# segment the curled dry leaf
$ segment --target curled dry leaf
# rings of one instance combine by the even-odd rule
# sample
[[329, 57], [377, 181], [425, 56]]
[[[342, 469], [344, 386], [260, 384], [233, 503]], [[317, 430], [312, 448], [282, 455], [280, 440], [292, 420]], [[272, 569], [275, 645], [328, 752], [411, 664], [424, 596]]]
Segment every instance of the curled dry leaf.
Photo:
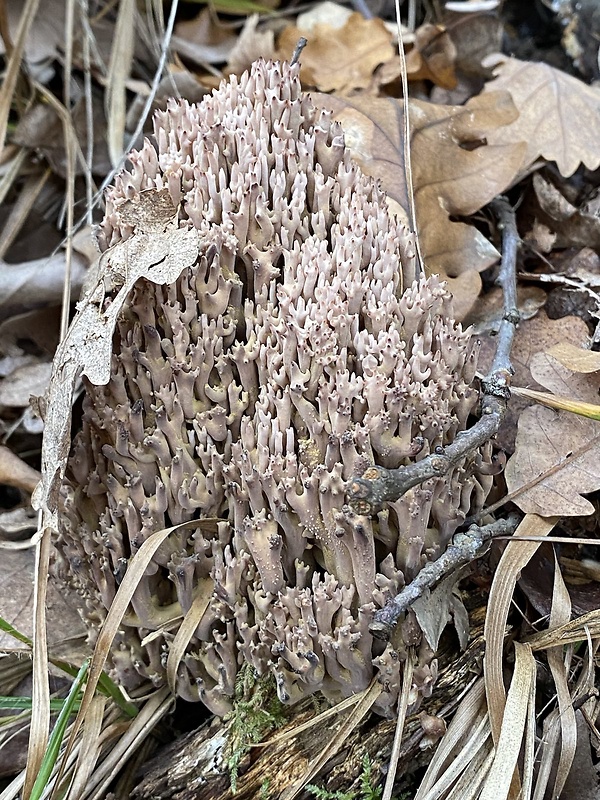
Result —
[[176, 210], [171, 201], [168, 189], [159, 190], [151, 189], [141, 192], [136, 200], [128, 200], [120, 208], [122, 221], [131, 225], [132, 235], [106, 251], [100, 259], [97, 282], [78, 304], [78, 310], [67, 335], [57, 349], [46, 404], [46, 429], [42, 450], [42, 481], [38, 486], [33, 499], [34, 507], [55, 515], [58, 488], [63, 477], [70, 444], [71, 408], [76, 381], [83, 373], [93, 384], [101, 385], [107, 382], [110, 376], [113, 334], [117, 317], [129, 293], [138, 279], [142, 277], [158, 283], [173, 283], [184, 269], [194, 263], [198, 252], [198, 230], [178, 227]]
[[42, 361], [28, 364], [18, 367], [0, 382], [0, 406], [16, 408], [25, 408], [29, 406], [31, 396], [39, 396], [45, 394], [51, 375], [51, 363]]
[[598, 214], [598, 196], [590, 199], [580, 207], [574, 206], [561, 192], [559, 188], [536, 172], [533, 178], [533, 187], [542, 212], [542, 219], [556, 237], [552, 245], [557, 247], [586, 246], [593, 248], [600, 248], [600, 220]]
[[175, 26], [175, 34], [172, 38], [172, 47], [181, 56], [199, 65], [225, 62], [236, 44], [237, 37], [231, 30], [219, 24], [212, 9], [206, 7], [193, 19], [180, 22]]
[[[11, 265], [0, 259], [0, 319], [5, 319], [14, 313], [18, 313], [30, 308], [59, 303], [62, 297], [65, 268], [65, 253], [59, 253], [49, 258], [42, 258]], [[75, 252], [72, 259], [72, 290], [74, 294], [81, 290], [86, 273], [88, 261]]]
[[276, 57], [274, 34], [273, 30], [257, 30], [259, 18], [258, 13], [248, 17], [240, 34], [230, 53], [226, 73], [241, 74], [244, 70], [249, 69], [252, 63], [259, 58], [273, 61]]
[[590, 86], [560, 70], [540, 62], [524, 62], [517, 59], [496, 55], [486, 60], [486, 66], [495, 66], [495, 79], [486, 85], [484, 93], [500, 90], [509, 90], [520, 115], [512, 124], [490, 132], [489, 143], [496, 145], [520, 142], [527, 144], [521, 167], [523, 171], [540, 156], [550, 161], [555, 161], [562, 175], [569, 177], [582, 164], [594, 171], [600, 164], [600, 150], [598, 146], [597, 132], [600, 126], [600, 90]]
[[448, 33], [441, 25], [425, 24], [416, 29], [414, 47], [406, 56], [406, 67], [409, 80], [429, 80], [437, 85], [447, 89], [454, 89], [457, 84], [455, 65], [457, 53], [456, 47]]
[[[536, 513], [542, 516], [584, 516], [595, 512], [593, 504], [582, 496], [600, 488], [600, 423], [565, 411], [556, 411], [542, 406], [533, 406], [522, 412], [519, 421], [515, 452], [508, 462], [505, 475], [509, 492], [513, 492], [559, 463], [569, 455], [582, 453], [556, 472], [518, 496], [514, 501], [523, 511]], [[600, 375], [573, 373], [548, 354], [539, 352], [530, 360], [531, 375], [535, 381], [553, 392], [584, 402], [597, 402], [600, 385]]]
[[[419, 101], [411, 101], [411, 144], [414, 190], [421, 246], [427, 270], [453, 278], [471, 270], [483, 271], [498, 259], [498, 252], [484, 236], [471, 226], [449, 220], [450, 215], [463, 216], [475, 213], [512, 183], [523, 157], [525, 144], [491, 146], [485, 144], [492, 131], [513, 121], [518, 114], [507, 92], [475, 97], [464, 106], [441, 106]], [[319, 94], [315, 101], [331, 110], [344, 129], [346, 144], [364, 172], [379, 179], [387, 193], [403, 210], [406, 220], [408, 204], [404, 165], [402, 103], [394, 98], [376, 98], [363, 95], [345, 98]]]
[[[303, 83], [317, 87], [320, 91], [347, 91], [352, 89], [368, 87], [372, 80], [375, 68], [393, 57], [395, 52], [392, 43], [392, 37], [381, 19], [376, 18], [367, 20], [359, 13], [353, 13], [342, 28], [337, 29], [325, 24], [318, 24], [314, 26], [308, 43], [302, 53], [301, 76]], [[289, 26], [282, 32], [278, 44], [282, 58], [289, 59], [304, 31], [295, 26]]]

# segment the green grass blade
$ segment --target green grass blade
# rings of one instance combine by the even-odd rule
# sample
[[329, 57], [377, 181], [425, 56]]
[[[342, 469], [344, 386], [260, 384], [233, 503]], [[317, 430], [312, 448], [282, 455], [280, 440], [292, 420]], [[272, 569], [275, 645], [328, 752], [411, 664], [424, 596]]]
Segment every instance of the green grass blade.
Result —
[[[104, 671], [99, 679], [98, 688], [101, 693], [111, 698], [120, 709], [128, 716], [132, 718], [136, 716], [138, 712], [137, 706], [127, 701], [120, 689]], [[32, 640], [24, 634], [23, 634], [2, 617], [0, 615], [0, 629], [11, 635], [19, 641], [31, 647], [33, 646]], [[78, 675], [78, 669], [72, 665], [62, 660], [50, 658], [50, 662], [55, 666], [67, 674], [76, 679]]]
[[104, 672], [102, 672], [98, 684], [98, 690], [103, 694], [111, 698], [120, 709], [128, 716], [132, 718], [138, 715], [138, 708], [132, 703], [126, 700], [119, 686]]
[[74, 712], [79, 701], [79, 695], [86, 679], [89, 667], [89, 659], [85, 660], [72, 684], [68, 695], [63, 705], [51, 734], [46, 752], [30, 796], [30, 800], [40, 800], [49, 780], [59, 755], [61, 745], [65, 736], [69, 718]]
[[10, 623], [0, 616], [0, 629], [11, 635], [19, 641], [31, 647], [34, 645], [31, 639], [25, 635], [21, 633], [15, 628]]
[[[32, 707], [32, 697], [16, 697], [0, 696], [0, 709], [5, 710], [12, 710], [16, 709], [21, 710], [30, 710]], [[65, 703], [65, 699], [51, 699], [50, 704], [51, 710], [57, 712], [61, 711]], [[78, 710], [79, 702], [75, 703], [75, 710]]]

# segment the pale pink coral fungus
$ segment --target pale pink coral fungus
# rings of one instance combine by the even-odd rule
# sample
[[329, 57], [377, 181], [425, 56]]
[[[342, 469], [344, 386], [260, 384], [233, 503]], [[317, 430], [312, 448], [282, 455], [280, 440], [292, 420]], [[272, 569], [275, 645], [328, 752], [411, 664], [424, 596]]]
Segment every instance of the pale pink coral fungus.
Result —
[[[103, 250], [135, 233], [119, 214], [123, 202], [148, 189], [167, 189], [179, 211], [179, 226], [194, 226], [201, 236], [197, 263], [169, 287], [139, 280], [117, 324], [110, 382], [103, 387], [86, 386], [82, 431], [76, 436], [62, 493], [61, 532], [56, 545], [55, 574], [80, 589], [92, 633], [109, 607], [130, 558], [153, 531], [195, 518], [202, 521], [196, 531], [178, 530], [160, 547], [136, 592], [113, 649], [116, 676], [130, 688], [144, 679], [163, 684], [169, 647], [202, 579], [213, 578], [215, 592], [179, 666], [176, 691], [187, 700], [201, 700], [218, 715], [230, 710], [237, 672], [244, 662], [274, 676], [280, 700], [290, 704], [317, 691], [336, 701], [366, 687], [375, 674], [384, 684], [377, 709], [391, 715], [398, 694], [405, 643], [382, 645], [367, 631], [373, 612], [441, 551], [466, 515], [482, 506], [490, 484], [481, 452], [458, 465], [445, 478], [426, 481], [371, 519], [353, 514], [345, 504], [345, 483], [372, 463], [392, 468], [423, 457], [462, 431], [478, 396], [472, 387], [477, 347], [452, 319], [447, 291], [436, 277], [416, 282], [413, 238], [390, 214], [384, 193], [350, 159], [339, 125], [301, 93], [297, 67], [257, 61], [249, 74], [232, 78], [196, 106], [177, 100], [155, 118], [156, 145], [147, 142], [107, 195], [106, 214], [97, 237]], [[420, 651], [414, 698], [430, 692], [436, 674], [434, 655], [418, 633], [410, 642]]]

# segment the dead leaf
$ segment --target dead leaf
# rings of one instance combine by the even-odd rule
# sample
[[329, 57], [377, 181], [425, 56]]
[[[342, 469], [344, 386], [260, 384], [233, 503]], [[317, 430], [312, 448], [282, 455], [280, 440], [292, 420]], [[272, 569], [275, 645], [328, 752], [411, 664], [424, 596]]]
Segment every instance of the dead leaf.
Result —
[[586, 246], [594, 248], [600, 248], [600, 220], [598, 216], [598, 198], [593, 205], [588, 204], [579, 208], [570, 203], [557, 187], [537, 172], [533, 177], [533, 187], [542, 212], [544, 216], [543, 220], [550, 228], [555, 235], [555, 246], [561, 248], [573, 246]]
[[455, 278], [444, 276], [446, 284], [453, 297], [453, 303], [452, 303], [454, 319], [459, 322], [463, 321], [476, 305], [481, 291], [482, 283], [480, 274], [474, 269], [462, 273]]
[[[550, 320], [543, 309], [533, 318], [520, 323], [511, 353], [511, 361], [515, 371], [512, 382], [514, 386], [540, 390], [545, 388], [533, 378], [530, 369], [531, 362], [536, 354], [547, 350], [557, 343], [567, 341], [581, 347], [589, 341], [588, 327], [580, 317], [568, 316], [558, 320]], [[513, 453], [517, 429], [517, 423], [524, 409], [530, 405], [530, 401], [514, 396], [509, 403], [507, 414], [497, 437], [497, 441], [506, 452]], [[496, 347], [496, 338], [492, 335], [483, 336], [478, 367], [480, 372], [486, 374], [490, 367]]]
[[240, 33], [234, 46], [230, 51], [226, 74], [239, 74], [248, 69], [254, 61], [261, 57], [267, 60], [275, 60], [276, 54], [274, 31], [269, 29], [258, 30], [259, 15], [255, 14], [248, 17]]
[[[53, 528], [59, 486], [62, 481], [70, 444], [70, 432], [73, 394], [79, 375], [85, 375], [95, 385], [105, 384], [110, 378], [113, 333], [118, 315], [136, 281], [143, 278], [159, 283], [173, 283], [184, 269], [195, 262], [199, 254], [198, 231], [194, 228], [179, 228], [177, 212], [172, 203], [168, 189], [158, 190], [151, 189], [140, 193], [137, 198], [125, 202], [117, 209], [123, 224], [129, 224], [135, 229], [131, 236], [108, 250], [102, 255], [96, 284], [78, 304], [78, 310], [66, 336], [57, 349], [46, 401], [45, 432], [42, 449], [42, 479], [32, 499], [34, 507], [49, 512]], [[112, 296], [107, 297], [107, 286]]]
[[[58, 57], [58, 51], [64, 47], [65, 25], [65, 5], [64, 0], [48, 0], [44, 4], [43, 10], [36, 14], [28, 34], [26, 41], [24, 53], [25, 60], [31, 65], [39, 64]], [[6, 0], [3, 12], [6, 16], [7, 31], [14, 43], [24, 4], [22, 0]], [[0, 37], [0, 54], [4, 55], [6, 51], [4, 37]], [[81, 34], [78, 23], [74, 35], [75, 40]]]
[[[14, 551], [3, 550], [0, 574], [0, 615], [22, 633], [32, 637], [32, 608], [34, 593], [34, 580], [35, 558], [34, 549]], [[72, 595], [62, 587], [58, 589], [50, 582], [47, 605], [48, 635], [49, 643], [58, 643], [86, 632], [83, 623], [77, 611], [78, 603], [75, 593]], [[0, 650], [24, 646], [8, 634], [0, 631]]]
[[[19, 313], [26, 309], [46, 305], [60, 303], [62, 297], [65, 266], [65, 256], [63, 252], [49, 258], [41, 258], [12, 265], [0, 260], [0, 319], [5, 319], [13, 313]], [[75, 297], [81, 289], [87, 271], [87, 260], [74, 253], [72, 260], [73, 275], [72, 280], [72, 292]]]
[[[449, 215], [464, 216], [473, 214], [510, 185], [522, 160], [525, 145], [493, 146], [485, 145], [491, 131], [516, 119], [516, 109], [507, 93], [500, 93], [495, 97], [485, 95], [473, 98], [466, 106], [441, 106], [413, 100], [410, 105], [412, 134], [411, 139], [414, 190], [421, 247], [428, 270], [453, 277], [470, 270], [482, 271], [496, 261], [499, 255], [494, 246], [475, 228], [460, 222], [450, 222]], [[388, 195], [406, 211], [408, 207], [402, 143], [402, 102], [392, 98], [378, 98], [362, 95], [344, 98], [320, 94], [314, 96], [315, 102], [331, 110], [344, 129], [347, 147], [364, 172], [380, 180]]]
[[[509, 459], [505, 472], [508, 490], [512, 492], [558, 463], [568, 455], [592, 443], [591, 448], [560, 470], [517, 497], [514, 501], [523, 511], [537, 513], [543, 516], [584, 516], [594, 512], [594, 505], [580, 495], [594, 491], [600, 487], [600, 470], [598, 456], [600, 452], [600, 422], [577, 416], [566, 411], [555, 411], [547, 407], [535, 406], [526, 409], [520, 416], [514, 456]], [[531, 373], [534, 380], [550, 391], [584, 402], [597, 402], [600, 388], [600, 374], [574, 374], [547, 353], [537, 353], [531, 360]]]
[[[43, 155], [54, 172], [66, 178], [68, 165], [64, 135], [64, 122], [53, 107], [45, 103], [34, 103], [20, 118], [12, 139], [16, 143]], [[92, 96], [91, 108], [92, 113], [93, 149], [92, 172], [97, 175], [104, 175], [110, 171], [111, 167], [106, 141], [107, 125], [102, 95], [99, 89], [94, 89]], [[84, 97], [75, 102], [70, 112], [70, 124], [79, 143], [87, 140], [88, 108]], [[75, 159], [75, 175], [82, 175], [87, 167], [80, 159]]]
[[451, 89], [456, 88], [457, 80], [455, 72], [455, 64], [457, 53], [456, 48], [450, 36], [443, 26], [426, 23], [418, 28], [415, 32], [414, 48], [406, 55], [406, 67], [409, 80], [429, 80], [442, 88]]
[[0, 406], [16, 408], [25, 408], [29, 406], [31, 396], [41, 396], [46, 392], [50, 378], [52, 367], [51, 362], [39, 362], [28, 364], [19, 367], [13, 371], [0, 382]]
[[214, 13], [211, 8], [206, 7], [193, 19], [180, 22], [175, 26], [175, 33], [171, 41], [172, 46], [180, 56], [200, 65], [226, 62], [229, 55], [236, 45], [237, 35], [228, 28], [218, 24]]
[[[503, 294], [501, 288], [494, 288], [478, 300], [475, 310], [463, 320], [466, 325], [472, 326], [475, 335], [491, 332], [497, 333], [504, 314], [503, 303]], [[546, 301], [547, 295], [544, 290], [536, 286], [526, 286], [518, 285], [517, 290], [517, 304], [521, 322], [531, 319], [535, 316]]]
[[507, 463], [505, 474], [508, 491], [512, 493], [550, 468], [557, 464], [569, 454], [577, 451], [594, 440], [598, 440], [595, 446], [557, 472], [516, 497], [513, 501], [525, 512], [538, 514], [542, 516], [584, 516], [594, 513], [594, 505], [580, 495], [592, 492], [600, 488], [600, 471], [598, 457], [600, 445], [600, 423], [582, 418], [565, 411], [557, 412], [541, 406], [534, 406], [524, 410], [520, 416], [515, 451]]
[[446, 3], [447, 13], [444, 18], [447, 31], [456, 49], [456, 66], [462, 73], [479, 76], [489, 76], [490, 70], [482, 66], [482, 62], [487, 56], [500, 51], [502, 42], [503, 24], [499, 16], [485, 13], [471, 14], [450, 13]]
[[4, 445], [0, 445], [0, 484], [10, 485], [29, 493], [33, 492], [41, 476], [39, 472], [31, 467]]
[[464, 576], [464, 568], [450, 575], [440, 582], [432, 592], [428, 590], [411, 605], [421, 629], [429, 645], [433, 651], [437, 650], [440, 638], [450, 619], [454, 619], [454, 623], [462, 650], [468, 646], [469, 634], [468, 612], [456, 591], [457, 582]]
[[33, 534], [37, 527], [37, 515], [30, 506], [27, 505], [0, 512], [0, 538], [6, 541], [19, 541], [25, 539], [28, 534]]
[[561, 342], [550, 348], [547, 353], [565, 367], [574, 372], [581, 373], [592, 373], [600, 370], [600, 353], [586, 349], [579, 348], [568, 342]]
[[554, 247], [556, 242], [556, 234], [546, 225], [534, 219], [531, 230], [527, 231], [523, 238], [524, 241], [527, 245], [540, 253], [550, 253]]
[[[307, 44], [302, 53], [301, 66], [301, 78], [303, 83], [317, 87], [320, 91], [347, 91], [354, 89], [368, 87], [371, 82], [375, 68], [393, 57], [395, 52], [392, 43], [392, 37], [381, 19], [375, 18], [368, 20], [355, 11], [349, 18], [344, 26], [337, 30], [326, 24], [318, 24], [314, 26]], [[305, 33], [296, 26], [288, 26], [281, 34], [278, 45], [281, 56], [289, 59], [299, 39]]]
[[352, 9], [346, 7], [330, 0], [326, 0], [310, 7], [296, 18], [296, 26], [306, 38], [311, 38], [317, 26], [321, 25], [325, 25], [337, 30], [344, 27], [353, 13]]
[[497, 55], [486, 60], [485, 66], [494, 66], [495, 79], [486, 85], [484, 93], [500, 90], [509, 91], [519, 112], [519, 117], [511, 124], [490, 132], [489, 143], [497, 145], [519, 142], [526, 143], [526, 150], [521, 167], [523, 171], [540, 156], [549, 161], [555, 161], [561, 174], [566, 177], [572, 175], [582, 163], [591, 171], [600, 166], [600, 149], [598, 145], [597, 132], [600, 127], [600, 91], [557, 69], [541, 62], [526, 62], [513, 58]]
[[592, 373], [581, 370], [575, 372], [557, 360], [549, 351], [556, 349], [552, 347], [548, 352], [538, 352], [532, 358], [530, 364], [531, 375], [535, 381], [549, 391], [557, 395], [569, 396], [573, 399], [587, 403], [598, 404], [600, 397], [600, 373]]

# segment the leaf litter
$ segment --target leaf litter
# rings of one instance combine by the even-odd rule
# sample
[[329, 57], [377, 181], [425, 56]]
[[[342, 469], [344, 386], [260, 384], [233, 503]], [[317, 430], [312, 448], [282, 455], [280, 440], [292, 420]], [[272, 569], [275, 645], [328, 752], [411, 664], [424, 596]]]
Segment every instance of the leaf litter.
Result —
[[[570, 277], [568, 271], [586, 247], [598, 250], [596, 195], [600, 148], [594, 134], [598, 127], [599, 90], [536, 57], [526, 61], [495, 52], [505, 20], [502, 13], [454, 2], [455, 15], [423, 20], [407, 38], [413, 180], [418, 226], [426, 269], [445, 275], [455, 295], [459, 319], [478, 319], [480, 337], [497, 328], [497, 315], [479, 308], [478, 294], [489, 287], [500, 242], [485, 205], [504, 191], [523, 206], [518, 215], [521, 234], [533, 247], [521, 254], [519, 267], [538, 292], [529, 319], [522, 323], [515, 348], [516, 387], [547, 391], [579, 408], [599, 405], [598, 360], [593, 337], [594, 287], [600, 286], [597, 258]], [[409, 217], [395, 29], [390, 20], [368, 19], [328, 2], [295, 19], [250, 17], [226, 28], [210, 9], [177, 26], [175, 48], [186, 63], [172, 57], [163, 80], [165, 94], [182, 90], [198, 98], [219, 80], [219, 63], [226, 72], [240, 72], [259, 55], [290, 57], [299, 36], [308, 31], [309, 43], [301, 58], [305, 88], [331, 93], [317, 98], [332, 109], [361, 168], [382, 182], [400, 219]], [[439, 797], [508, 796], [520, 749], [524, 757], [521, 778], [525, 795], [540, 796], [546, 784], [558, 793], [587, 733], [572, 712], [573, 674], [586, 674], [579, 660], [558, 643], [580, 641], [592, 665], [599, 635], [595, 616], [570, 620], [569, 589], [555, 568], [550, 620], [548, 661], [558, 693], [558, 705], [546, 716], [541, 770], [532, 771], [537, 730], [532, 699], [536, 690], [533, 658], [541, 658], [536, 639], [516, 631], [514, 668], [505, 635], [520, 570], [534, 555], [537, 543], [514, 542], [504, 548], [492, 582], [486, 640], [487, 712], [481, 683], [469, 689], [442, 742], [453, 743], [455, 760], [447, 771], [438, 763]], [[58, 348], [44, 414], [46, 431], [41, 462], [43, 477], [35, 499], [53, 527], [56, 491], [71, 441], [71, 408], [81, 376], [100, 384], [107, 376], [114, 322], [131, 287], [141, 277], [169, 282], [195, 258], [195, 232], [173, 227], [174, 209], [160, 208], [160, 194], [143, 194], [131, 206], [133, 236], [103, 256], [98, 273], [92, 269], [69, 334]], [[122, 0], [97, 18], [76, 17], [75, 65], [87, 73], [88, 84], [74, 73], [72, 123], [82, 156], [76, 167], [91, 191], [94, 175], [103, 180], [109, 164], [102, 144], [106, 128], [113, 164], [121, 159], [123, 143], [150, 88], [142, 77], [155, 66], [160, 16], [136, 14], [137, 36], [124, 37], [135, 3]], [[557, 524], [554, 519], [595, 515], [594, 494], [600, 487], [595, 439], [597, 422], [545, 407], [517, 405], [496, 445], [512, 454], [505, 475], [508, 492], [516, 492], [538, 475], [558, 466], [554, 473], [513, 499], [525, 514], [523, 528], [541, 537]], [[30, 0], [23, 8], [20, 36], [14, 24], [20, 4], [7, 3], [15, 52], [9, 50], [7, 93], [15, 98], [16, 129], [6, 121], [4, 197], [47, 216], [59, 227], [60, 189], [68, 161], [61, 122], [53, 111], [53, 137], [44, 136], [48, 109], [34, 93], [31, 118], [19, 112], [18, 65], [39, 62], [39, 39], [24, 34], [57, 24], [58, 16]], [[13, 415], [43, 388], [34, 375], [49, 364], [34, 341], [32, 360], [2, 375], [0, 418], [7, 469], [3, 484], [16, 483], [24, 511], [38, 473], [29, 454], [33, 435]], [[0, 313], [7, 322], [25, 311], [58, 303], [64, 255], [16, 260], [10, 255], [23, 245], [24, 221], [13, 213], [0, 280], [7, 282]], [[451, 615], [465, 640], [464, 604], [455, 589], [470, 580], [454, 578], [416, 606], [432, 644], [443, 640], [444, 623]], [[588, 316], [549, 318], [540, 310], [550, 282], [561, 282], [567, 290], [582, 293]], [[87, 730], [89, 757], [78, 771], [80, 788], [94, 779], [90, 731], [99, 731], [97, 711]], [[93, 256], [76, 257], [72, 292], [77, 298]], [[29, 358], [31, 353], [8, 351], [23, 342], [6, 339], [4, 358]], [[507, 703], [500, 675], [507, 664], [513, 675]], [[59, 38], [45, 35], [45, 58], [54, 58]], [[53, 172], [52, 181], [36, 194], [26, 187], [38, 186], [46, 168]], [[232, 0], [229, 9], [244, 16], [252, 6]], [[597, 720], [593, 698], [585, 707], [588, 720]], [[482, 733], [479, 742], [469, 739], [474, 723]], [[498, 748], [495, 754], [485, 731], [490, 729]], [[569, 461], [569, 455], [587, 446], [588, 452]], [[47, 204], [48, 188], [55, 192], [55, 205]], [[86, 42], [80, 31], [88, 26], [92, 36]], [[549, 772], [558, 752], [558, 772]], [[497, 494], [507, 491], [498, 478]], [[0, 117], [9, 119], [6, 101]], [[20, 382], [27, 366], [32, 376]], [[568, 23], [579, 21], [576, 9]], [[6, 581], [18, 583], [7, 570]]]

